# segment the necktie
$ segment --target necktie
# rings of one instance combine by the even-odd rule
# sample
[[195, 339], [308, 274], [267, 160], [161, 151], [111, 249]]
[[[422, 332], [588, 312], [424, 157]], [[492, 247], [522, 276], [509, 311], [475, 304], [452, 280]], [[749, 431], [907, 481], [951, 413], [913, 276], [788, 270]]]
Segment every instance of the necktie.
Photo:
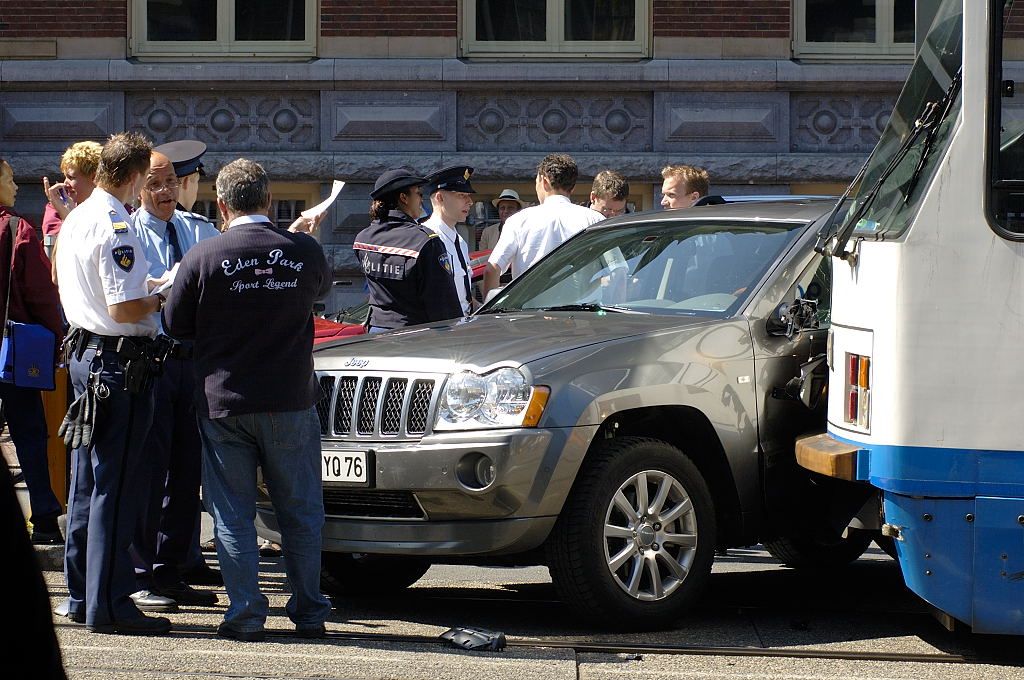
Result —
[[167, 222], [167, 240], [172, 250], [172, 266], [176, 263], [180, 262], [183, 257], [183, 252], [175, 226], [172, 222]]
[[466, 300], [469, 304], [471, 311], [472, 307], [472, 294], [471, 281], [469, 273], [469, 268], [462, 252], [460, 237], [456, 231], [455, 241], [454, 242], [457, 255], [463, 270], [463, 274], [466, 293]]

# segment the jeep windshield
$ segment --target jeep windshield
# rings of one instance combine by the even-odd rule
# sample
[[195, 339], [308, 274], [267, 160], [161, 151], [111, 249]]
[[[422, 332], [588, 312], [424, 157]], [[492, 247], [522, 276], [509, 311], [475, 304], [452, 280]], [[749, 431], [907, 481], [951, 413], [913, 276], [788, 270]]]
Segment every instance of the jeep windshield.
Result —
[[521, 276], [483, 308], [480, 314], [527, 311], [569, 311], [591, 313], [642, 313], [660, 315], [707, 315], [724, 317], [732, 315], [780, 255], [800, 235], [804, 223], [733, 222], [688, 220], [645, 223], [587, 230], [570, 240]]

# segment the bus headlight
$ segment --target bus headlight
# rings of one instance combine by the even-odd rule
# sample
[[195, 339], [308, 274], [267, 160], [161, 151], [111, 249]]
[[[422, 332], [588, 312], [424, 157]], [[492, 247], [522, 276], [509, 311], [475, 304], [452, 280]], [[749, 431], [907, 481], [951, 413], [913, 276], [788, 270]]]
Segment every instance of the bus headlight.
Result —
[[468, 371], [462, 371], [451, 376], [447, 382], [442, 396], [434, 429], [439, 430], [479, 429], [491, 427], [534, 427], [539, 420], [550, 392], [546, 386], [533, 386], [519, 369], [506, 367], [481, 375]]

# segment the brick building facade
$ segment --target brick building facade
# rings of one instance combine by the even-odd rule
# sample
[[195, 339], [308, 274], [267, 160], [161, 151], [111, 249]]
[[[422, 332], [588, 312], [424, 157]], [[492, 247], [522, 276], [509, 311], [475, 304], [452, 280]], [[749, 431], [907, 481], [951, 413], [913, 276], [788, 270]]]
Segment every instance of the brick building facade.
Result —
[[[547, 152], [564, 151], [576, 156], [585, 179], [610, 166], [631, 178], [633, 204], [641, 210], [657, 205], [661, 166], [674, 161], [707, 166], [718, 193], [833, 193], [850, 179], [876, 141], [908, 71], [912, 50], [899, 0], [875, 0], [877, 16], [843, 16], [856, 41], [874, 35], [872, 43], [842, 43], [843, 33], [821, 32], [816, 12], [854, 4], [819, 0], [623, 0], [601, 3], [621, 13], [608, 23], [563, 0], [283, 0], [277, 1], [55, 0], [44, 5], [28, 0], [5, 0], [0, 6], [0, 156], [9, 158], [21, 183], [33, 184], [43, 173], [56, 178], [58, 155], [69, 143], [126, 129], [142, 131], [158, 143], [189, 137], [207, 142], [210, 170], [242, 154], [262, 162], [271, 174], [282, 220], [319, 199], [333, 177], [349, 182], [321, 234], [341, 282], [333, 306], [341, 306], [362, 294], [349, 247], [354, 233], [366, 223], [368, 186], [388, 166], [406, 163], [425, 173], [456, 162], [475, 166], [474, 183], [485, 200], [509, 185], [531, 195], [534, 165]], [[29, 215], [41, 213], [42, 195], [25, 186], [18, 206]], [[473, 213], [475, 226], [492, 217], [483, 200]], [[182, 7], [193, 7], [196, 16], [182, 17]], [[581, 196], [590, 185], [581, 178]]]

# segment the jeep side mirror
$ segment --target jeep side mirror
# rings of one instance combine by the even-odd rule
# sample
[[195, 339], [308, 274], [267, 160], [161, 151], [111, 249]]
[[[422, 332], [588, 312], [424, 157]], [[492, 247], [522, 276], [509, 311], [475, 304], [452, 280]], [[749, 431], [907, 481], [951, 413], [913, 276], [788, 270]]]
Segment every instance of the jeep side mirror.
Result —
[[791, 338], [800, 331], [818, 328], [817, 301], [808, 299], [799, 298], [790, 303], [781, 303], [766, 321], [766, 329], [769, 335]]

